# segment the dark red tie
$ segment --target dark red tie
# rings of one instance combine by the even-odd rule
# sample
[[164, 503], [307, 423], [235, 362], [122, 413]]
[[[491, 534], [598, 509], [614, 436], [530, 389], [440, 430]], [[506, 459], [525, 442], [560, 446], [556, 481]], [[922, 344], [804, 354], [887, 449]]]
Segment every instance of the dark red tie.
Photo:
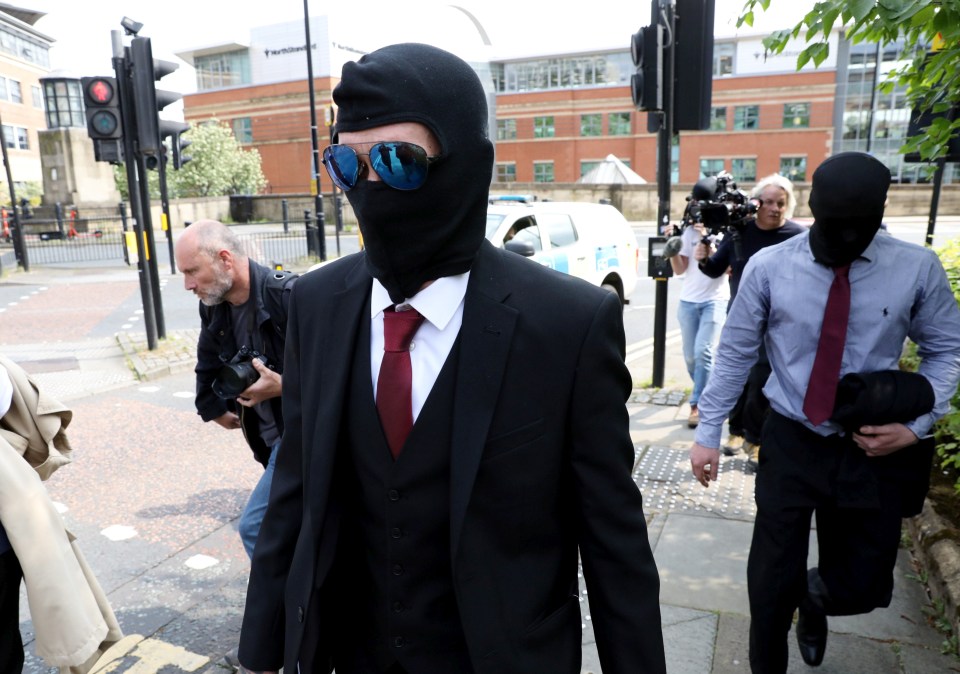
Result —
[[410, 353], [410, 345], [414, 335], [425, 318], [412, 308], [405, 311], [396, 311], [393, 306], [384, 311], [384, 354], [378, 378], [376, 404], [383, 429], [394, 460], [398, 457], [413, 425], [411, 393], [412, 385], [412, 371]]
[[850, 303], [849, 265], [834, 268], [835, 276], [828, 295], [818, 346], [804, 401], [803, 411], [812, 424], [819, 425], [828, 419], [832, 414], [835, 401], [849, 317]]

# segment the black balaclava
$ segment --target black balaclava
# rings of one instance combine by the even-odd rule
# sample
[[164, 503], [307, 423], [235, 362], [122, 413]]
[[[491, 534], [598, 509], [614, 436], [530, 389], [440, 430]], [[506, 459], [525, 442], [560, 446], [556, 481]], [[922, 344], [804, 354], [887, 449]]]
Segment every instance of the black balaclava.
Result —
[[344, 65], [341, 80], [332, 93], [338, 108], [335, 132], [353, 132], [401, 122], [418, 122], [429, 128], [440, 142], [441, 159], [430, 166], [426, 183], [417, 190], [397, 191], [381, 181], [362, 180], [346, 194], [357, 216], [364, 239], [367, 268], [387, 289], [392, 300], [398, 303], [416, 294], [427, 281], [468, 271], [485, 236], [486, 211], [494, 157], [493, 146], [489, 139], [486, 97], [480, 81], [473, 69], [457, 56], [426, 44], [407, 43], [387, 46]]
[[823, 162], [813, 174], [809, 205], [815, 221], [810, 230], [809, 240], [816, 261], [830, 267], [845, 266], [860, 256], [867, 248], [881, 225], [891, 175], [889, 169], [876, 158], [862, 152], [844, 152], [832, 156]]

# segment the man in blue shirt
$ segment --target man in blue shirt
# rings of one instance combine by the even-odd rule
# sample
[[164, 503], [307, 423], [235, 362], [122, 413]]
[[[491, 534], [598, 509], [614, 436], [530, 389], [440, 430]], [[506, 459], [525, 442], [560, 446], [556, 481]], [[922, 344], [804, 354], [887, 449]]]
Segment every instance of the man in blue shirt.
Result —
[[[825, 655], [828, 615], [853, 615], [889, 605], [904, 506], [906, 474], [929, 474], [930, 440], [918, 443], [947, 409], [960, 377], [960, 310], [935, 252], [888, 236], [875, 236], [881, 222], [890, 176], [888, 168], [867, 154], [849, 152], [830, 157], [815, 171], [809, 204], [816, 220], [810, 231], [756, 253], [747, 266], [722, 336], [714, 371], [700, 401], [700, 422], [690, 456], [694, 475], [705, 487], [717, 479], [722, 421], [737, 399], [761, 344], [765, 346], [773, 372], [764, 389], [772, 410], [764, 427], [756, 489], [757, 513], [748, 566], [748, 588], [751, 612], [750, 657], [752, 672], [785, 673], [788, 660], [786, 636], [798, 607], [797, 639], [804, 662], [816, 667]], [[918, 372], [930, 382], [935, 400], [932, 411], [905, 422], [863, 425], [849, 433], [827, 414], [813, 414], [811, 406], [827, 398], [831, 408], [840, 374], [896, 371], [905, 339], [914, 341], [923, 360]], [[824, 314], [838, 278], [848, 278], [849, 309], [842, 312], [847, 327], [839, 332], [836, 369], [830, 376], [820, 374], [821, 331], [831, 332]], [[817, 513], [818, 567], [805, 569], [812, 514]], [[826, 382], [828, 392], [811, 401], [807, 388], [816, 390]]]

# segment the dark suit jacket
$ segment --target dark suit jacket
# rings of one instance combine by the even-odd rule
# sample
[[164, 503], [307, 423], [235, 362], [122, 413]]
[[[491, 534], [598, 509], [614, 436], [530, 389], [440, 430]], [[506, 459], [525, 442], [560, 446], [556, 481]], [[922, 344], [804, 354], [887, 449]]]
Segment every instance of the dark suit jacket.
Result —
[[[577, 590], [577, 549], [581, 556], [601, 663], [605, 674], [665, 672], [659, 609], [659, 578], [648, 540], [640, 493], [631, 476], [634, 454], [625, 402], [632, 385], [625, 363], [621, 307], [614, 295], [484, 243], [472, 268], [464, 308], [453, 415], [450, 500], [451, 562], [458, 606], [473, 666], [478, 674], [580, 673], [581, 618]], [[302, 276], [294, 290], [287, 334], [283, 402], [286, 427], [266, 514], [253, 560], [238, 657], [247, 668], [295, 670], [301, 654], [315, 651], [324, 663], [331, 645], [325, 643], [323, 623], [336, 621], [337, 607], [322, 605], [336, 544], [339, 521], [334, 468], [357, 328], [366, 319], [371, 280], [360, 253]]]

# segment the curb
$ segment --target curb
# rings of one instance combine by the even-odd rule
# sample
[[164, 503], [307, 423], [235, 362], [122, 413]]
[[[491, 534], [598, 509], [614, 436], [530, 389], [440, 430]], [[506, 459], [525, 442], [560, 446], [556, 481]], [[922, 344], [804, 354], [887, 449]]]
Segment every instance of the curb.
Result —
[[177, 330], [159, 341], [156, 349], [149, 350], [145, 333], [118, 332], [116, 336], [117, 342], [123, 352], [129, 366], [139, 381], [151, 381], [172, 374], [193, 370], [196, 364], [196, 348], [200, 329]]
[[915, 551], [927, 573], [926, 584], [930, 591], [933, 600], [938, 600], [943, 603], [944, 615], [949, 621], [954, 635], [960, 634], [960, 532], [937, 513], [930, 500], [926, 499], [921, 513], [907, 521], [908, 530], [915, 545]]

